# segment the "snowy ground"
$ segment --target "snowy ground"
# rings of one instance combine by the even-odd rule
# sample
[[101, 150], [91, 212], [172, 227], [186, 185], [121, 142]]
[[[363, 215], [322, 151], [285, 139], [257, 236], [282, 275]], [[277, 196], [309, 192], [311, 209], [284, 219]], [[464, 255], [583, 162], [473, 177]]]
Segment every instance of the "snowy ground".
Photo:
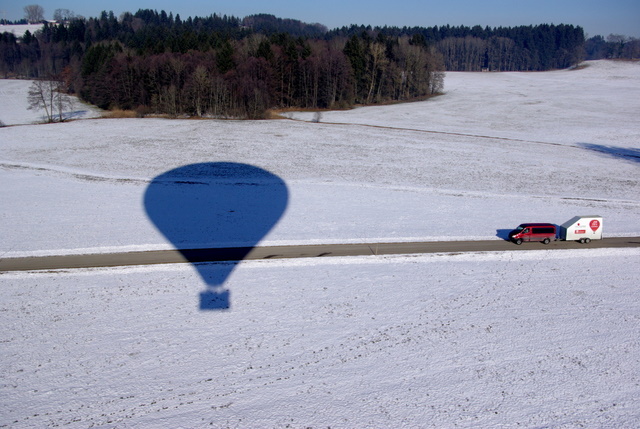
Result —
[[[637, 427], [640, 423], [640, 310], [638, 249], [550, 251], [531, 243], [531, 252], [263, 261], [206, 265], [198, 270], [186, 265], [0, 274], [1, 369], [0, 426], [31, 427], [66, 425], [77, 427], [480, 427], [498, 426], [551, 427]], [[445, 95], [426, 102], [323, 113], [318, 124], [311, 113], [290, 113], [291, 120], [242, 122], [139, 119], [91, 119], [61, 124], [12, 126], [0, 129], [0, 257], [169, 248], [177, 230], [159, 232], [148, 217], [144, 197], [151, 180], [174, 168], [197, 163], [238, 162], [260, 167], [283, 179], [288, 191], [287, 207], [278, 223], [264, 237], [261, 244], [470, 239], [500, 239], [506, 230], [528, 221], [561, 223], [578, 214], [603, 215], [605, 236], [640, 236], [640, 63], [594, 62], [580, 70], [539, 73], [447, 73]], [[266, 205], [262, 202], [225, 217], [227, 224], [206, 225], [198, 219], [179, 241], [181, 246], [244, 244], [260, 238], [243, 236], [247, 221]], [[225, 311], [200, 311], [199, 296], [222, 271], [232, 307]], [[0, 103], [0, 121], [13, 114], [14, 123], [31, 123], [15, 96]], [[229, 183], [195, 174], [175, 180], [227, 192]], [[0, 81], [0, 92], [9, 85], [16, 81]]]
[[0, 25], [0, 33], [6, 32], [11, 33], [17, 37], [23, 37], [27, 30], [32, 34], [42, 29], [44, 25], [42, 24], [20, 24], [18, 25]]

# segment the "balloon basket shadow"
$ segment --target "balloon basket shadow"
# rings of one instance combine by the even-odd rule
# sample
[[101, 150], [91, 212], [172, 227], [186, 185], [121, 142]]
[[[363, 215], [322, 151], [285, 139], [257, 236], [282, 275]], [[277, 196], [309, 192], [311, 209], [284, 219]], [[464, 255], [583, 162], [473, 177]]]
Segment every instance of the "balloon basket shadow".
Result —
[[212, 289], [200, 293], [200, 310], [230, 310], [230, 291], [221, 289], [220, 290]]

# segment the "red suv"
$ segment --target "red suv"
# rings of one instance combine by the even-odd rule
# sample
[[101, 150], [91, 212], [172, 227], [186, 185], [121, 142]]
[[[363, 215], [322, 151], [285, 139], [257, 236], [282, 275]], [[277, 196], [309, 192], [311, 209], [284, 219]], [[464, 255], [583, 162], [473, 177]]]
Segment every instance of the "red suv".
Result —
[[556, 225], [545, 223], [526, 223], [520, 225], [514, 230], [509, 233], [509, 239], [519, 246], [524, 241], [530, 242], [531, 241], [541, 242], [547, 244], [552, 240], [556, 240]]

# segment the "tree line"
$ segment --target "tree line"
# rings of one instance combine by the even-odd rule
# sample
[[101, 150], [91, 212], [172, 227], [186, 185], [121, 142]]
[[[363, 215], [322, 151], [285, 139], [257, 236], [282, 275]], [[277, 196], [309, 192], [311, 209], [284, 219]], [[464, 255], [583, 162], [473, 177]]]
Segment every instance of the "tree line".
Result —
[[587, 40], [585, 44], [586, 60], [611, 59], [640, 59], [640, 39], [616, 34], [610, 34], [606, 39], [601, 36], [595, 36]]
[[[119, 18], [104, 11], [99, 18], [72, 19], [65, 23], [47, 24], [36, 34], [27, 33], [20, 39], [7, 32], [0, 36], [1, 71], [5, 77], [55, 78], [83, 99], [104, 108], [132, 109], [144, 113], [155, 113], [260, 118], [271, 108], [345, 108], [362, 103], [377, 103], [407, 100], [430, 96], [442, 91], [444, 63], [433, 47], [415, 43], [408, 37], [387, 37], [370, 32], [344, 37], [308, 37], [306, 31], [318, 32], [319, 26], [282, 21], [279, 28], [258, 32], [249, 26], [253, 22], [267, 27], [270, 17], [256, 16], [240, 20], [234, 17], [213, 15], [205, 18], [189, 18], [185, 20], [162, 11], [140, 10], [135, 14], [125, 13]], [[296, 37], [281, 31], [282, 27], [296, 25], [300, 34]]]
[[55, 24], [45, 23], [41, 31], [18, 38], [9, 32], [0, 35], [0, 72], [5, 77], [54, 78], [69, 91], [102, 108], [132, 109], [141, 113], [262, 118], [270, 108], [346, 108], [354, 105], [410, 100], [437, 94], [443, 90], [444, 71], [501, 71], [546, 70], [573, 66], [585, 58], [585, 42], [582, 28], [569, 25], [545, 25], [508, 28], [449, 26], [423, 28], [352, 26], [329, 31], [320, 24], [309, 24], [262, 14], [240, 18], [216, 15], [183, 19], [178, 15], [147, 9], [117, 17], [104, 11], [99, 17], [86, 19], [65, 10], [65, 19]]
[[[540, 71], [565, 68], [576, 64], [584, 59], [584, 47], [585, 39], [583, 29], [578, 26], [541, 24], [543, 25], [510, 27], [452, 26], [448, 25], [424, 28], [420, 27], [384, 27], [375, 29], [385, 35], [397, 37], [408, 36], [422, 40], [426, 44], [432, 46], [443, 56], [446, 71]], [[351, 26], [331, 31], [331, 34], [346, 35], [357, 33], [369, 27]]]

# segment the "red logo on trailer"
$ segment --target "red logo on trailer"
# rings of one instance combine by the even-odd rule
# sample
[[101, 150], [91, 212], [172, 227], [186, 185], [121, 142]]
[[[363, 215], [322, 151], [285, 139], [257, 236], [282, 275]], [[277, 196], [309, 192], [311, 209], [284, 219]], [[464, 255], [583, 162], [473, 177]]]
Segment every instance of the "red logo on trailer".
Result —
[[600, 224], [599, 220], [595, 219], [590, 222], [590, 228], [591, 228], [593, 232], [595, 232], [599, 229], [600, 225]]

